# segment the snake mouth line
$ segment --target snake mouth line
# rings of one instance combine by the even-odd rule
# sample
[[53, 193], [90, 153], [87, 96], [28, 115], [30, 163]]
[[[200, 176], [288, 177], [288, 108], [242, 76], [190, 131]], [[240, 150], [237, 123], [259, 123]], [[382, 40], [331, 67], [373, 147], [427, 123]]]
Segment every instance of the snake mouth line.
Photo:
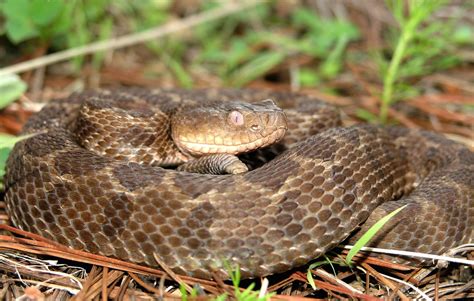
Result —
[[222, 153], [235, 154], [248, 152], [256, 149], [262, 147], [264, 147], [270, 144], [278, 141], [283, 137], [286, 132], [287, 128], [283, 127], [279, 128], [270, 134], [266, 136], [262, 137], [251, 142], [235, 145], [213, 144], [209, 143], [191, 142], [181, 141], [179, 144], [185, 149], [189, 151], [194, 154], [203, 155], [209, 154]]

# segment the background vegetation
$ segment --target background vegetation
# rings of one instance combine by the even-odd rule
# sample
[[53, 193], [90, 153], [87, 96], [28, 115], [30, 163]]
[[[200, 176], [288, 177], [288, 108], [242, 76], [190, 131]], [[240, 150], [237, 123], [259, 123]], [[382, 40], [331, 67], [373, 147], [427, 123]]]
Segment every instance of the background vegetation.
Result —
[[[451, 137], [473, 146], [472, 133], [474, 129], [473, 81], [474, 39], [473, 25], [474, 5], [473, 1], [423, 0], [368, 0], [362, 1], [294, 0], [254, 1], [235, 1], [189, 0], [144, 0], [138, 1], [116, 0], [0, 0], [0, 134], [0, 179], [4, 172], [5, 161], [12, 146], [19, 138], [14, 137], [30, 114], [38, 109], [37, 102], [89, 88], [125, 86], [201, 88], [206, 87], [247, 87], [298, 91], [319, 97], [340, 106], [349, 122], [397, 123], [411, 127], [420, 127], [449, 133]], [[213, 13], [232, 3], [237, 7], [235, 12], [222, 18], [202, 22], [188, 30], [172, 32], [160, 38], [118, 49], [94, 52], [52, 64], [43, 64], [16, 74], [4, 71], [9, 66], [101, 41], [113, 44], [116, 38], [141, 32], [174, 22], [178, 24], [202, 13]], [[269, 298], [251, 291], [252, 287], [242, 292], [238, 288], [241, 279], [235, 274], [234, 286], [228, 293], [246, 300], [263, 300]], [[316, 290], [310, 267], [308, 274], [309, 284]], [[316, 265], [332, 265], [330, 259]], [[192, 289], [190, 298], [200, 292]], [[223, 301], [228, 295], [219, 295]]]
[[[143, 77], [164, 84], [178, 85], [189, 88], [204, 85], [241, 87], [259, 79], [277, 83], [288, 83], [290, 75], [283, 72], [291, 72], [292, 86], [317, 88], [329, 93], [346, 92], [325, 84], [344, 74], [348, 65], [371, 64], [375, 84], [384, 83], [373, 92], [374, 96], [382, 100], [378, 120], [385, 123], [388, 106], [397, 101], [419, 95], [423, 92], [421, 87], [413, 84], [413, 80], [434, 72], [462, 65], [465, 60], [460, 54], [459, 48], [472, 46], [473, 36], [472, 27], [464, 21], [460, 12], [454, 13], [446, 20], [434, 19], [432, 14], [449, 1], [443, 0], [409, 1], [410, 5], [401, 0], [390, 0], [385, 3], [390, 12], [385, 10], [381, 18], [387, 18], [378, 26], [389, 25], [376, 33], [378, 41], [371, 47], [355, 48], [368, 33], [361, 37], [361, 30], [370, 30], [352, 22], [349, 15], [341, 16], [334, 9], [323, 15], [315, 9], [316, 3], [301, 1], [270, 1], [216, 21], [203, 23], [185, 34], [172, 34], [163, 39], [136, 46], [134, 55], [143, 57], [135, 63], [148, 62], [148, 66], [140, 70]], [[214, 1], [179, 1], [155, 0], [132, 1], [86, 0], [76, 1], [6, 0], [0, 3], [0, 13], [5, 21], [0, 30], [4, 43], [1, 65], [8, 65], [21, 58], [36, 57], [52, 52], [72, 48], [99, 40], [106, 40], [131, 32], [138, 32], [201, 11], [211, 10], [226, 2]], [[62, 68], [61, 73], [78, 77], [86, 70], [99, 70], [103, 65], [110, 65], [105, 53], [97, 53], [89, 57], [78, 57]], [[472, 3], [459, 1], [458, 10], [471, 9]], [[379, 4], [372, 7], [375, 11], [387, 9]], [[361, 113], [364, 118], [374, 119], [369, 114]], [[347, 7], [345, 13], [351, 13], [352, 7]], [[14, 97], [6, 96], [9, 101]]]

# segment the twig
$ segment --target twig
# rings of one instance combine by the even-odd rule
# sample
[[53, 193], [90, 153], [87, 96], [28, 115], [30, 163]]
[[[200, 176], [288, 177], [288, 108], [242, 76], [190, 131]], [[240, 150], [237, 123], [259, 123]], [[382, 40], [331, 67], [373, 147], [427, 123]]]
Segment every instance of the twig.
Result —
[[[140, 278], [137, 274], [130, 272], [129, 271], [129, 276], [139, 285], [148, 291], [154, 293], [155, 295], [163, 297], [164, 295], [164, 291], [161, 291], [160, 288], [156, 288], [148, 284]], [[165, 279], [163, 278], [162, 278], [160, 279]]]
[[[437, 260], [441, 260], [468, 265], [474, 265], [474, 261], [472, 260], [457, 258], [448, 256], [440, 255], [436, 255], [425, 253], [407, 251], [399, 250], [388, 249], [378, 248], [366, 247], [362, 247], [360, 251], [365, 251], [392, 255], [405, 256], [419, 258]], [[343, 247], [349, 249], [353, 247], [349, 245]]]
[[396, 291], [399, 298], [404, 301], [408, 301], [410, 299], [401, 292], [402, 291], [397, 290], [397, 288], [393, 282], [392, 282], [383, 276], [387, 276], [378, 272], [373, 268], [369, 265], [365, 263], [360, 264], [365, 270], [370, 272], [375, 278], [383, 284], [391, 289], [391, 290]]
[[102, 273], [103, 271], [102, 281], [102, 285], [101, 300], [103, 301], [107, 301], [107, 294], [108, 296], [107, 287], [108, 269], [108, 267], [104, 267]]
[[230, 1], [225, 5], [218, 8], [191, 16], [183, 20], [174, 21], [164, 25], [147, 30], [142, 32], [131, 34], [116, 38], [97, 42], [82, 46], [62, 51], [41, 57], [0, 69], [0, 76], [22, 72], [73, 58], [74, 57], [102, 51], [116, 49], [129, 46], [159, 38], [168, 34], [191, 28], [203, 23], [218, 19], [254, 6], [266, 0], [256, 0], [254, 1]]
[[353, 293], [359, 294], [363, 294], [362, 292], [358, 290], [341, 280], [327, 272], [322, 269], [318, 268], [319, 269], [313, 269], [312, 272], [316, 275], [329, 282], [337, 286], [339, 286], [349, 290]]
[[168, 275], [173, 280], [181, 285], [183, 285], [187, 292], [190, 293], [193, 291], [192, 287], [190, 286], [182, 280], [180, 276], [179, 276], [170, 269], [160, 258], [156, 253], [153, 253], [153, 255], [155, 259], [160, 266]]

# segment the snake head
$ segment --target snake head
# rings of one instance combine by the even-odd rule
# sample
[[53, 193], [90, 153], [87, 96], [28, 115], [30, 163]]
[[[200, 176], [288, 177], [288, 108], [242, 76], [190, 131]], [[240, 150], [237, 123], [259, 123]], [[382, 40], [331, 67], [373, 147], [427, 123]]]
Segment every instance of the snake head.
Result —
[[280, 140], [285, 134], [288, 127], [285, 112], [269, 99], [257, 103], [231, 102], [210, 103], [181, 109], [172, 116], [171, 126], [172, 138], [181, 151], [196, 156], [221, 153], [236, 154], [249, 152], [272, 144]]

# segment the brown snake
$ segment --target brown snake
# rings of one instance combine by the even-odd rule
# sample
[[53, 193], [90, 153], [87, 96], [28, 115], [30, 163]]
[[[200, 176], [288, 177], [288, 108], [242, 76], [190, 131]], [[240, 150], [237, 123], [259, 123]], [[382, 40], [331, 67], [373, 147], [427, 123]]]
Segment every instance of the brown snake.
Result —
[[[366, 125], [320, 130], [338, 125], [337, 111], [308, 97], [287, 93], [274, 93], [258, 91], [212, 90], [200, 91], [131, 89], [111, 92], [87, 92], [52, 102], [30, 120], [24, 128], [24, 133], [39, 133], [15, 145], [7, 164], [6, 189], [7, 208], [14, 224], [19, 227], [72, 247], [151, 266], [157, 266], [154, 254], [175, 272], [205, 278], [213, 277], [211, 272], [225, 273], [224, 260], [231, 265], [238, 264], [244, 277], [255, 277], [288, 270], [307, 263], [343, 241], [363, 222], [366, 227], [401, 205], [408, 204], [378, 235], [371, 245], [381, 247], [441, 254], [458, 245], [474, 241], [474, 153], [464, 146], [432, 133], [400, 128], [382, 128]], [[158, 167], [157, 163], [172, 164], [185, 162], [198, 151], [187, 153], [169, 141], [173, 131], [170, 127], [170, 120], [183, 104], [207, 103], [216, 100], [242, 100], [259, 101], [272, 98], [287, 111], [289, 132], [282, 143], [291, 146], [269, 162], [248, 172], [226, 175], [197, 174]], [[218, 133], [220, 126], [212, 126], [218, 120], [245, 126], [248, 114], [236, 108], [237, 113], [212, 118], [211, 129], [194, 124], [195, 129]], [[279, 122], [267, 116], [252, 124], [254, 130], [266, 138], [265, 127]], [[82, 107], [81, 111], [92, 108], [91, 117], [83, 118], [78, 113], [83, 102], [93, 103]], [[209, 141], [195, 133], [195, 138], [210, 148]], [[200, 114], [192, 113], [188, 121]], [[226, 145], [220, 137], [217, 144]], [[253, 139], [249, 133], [246, 143]]]

